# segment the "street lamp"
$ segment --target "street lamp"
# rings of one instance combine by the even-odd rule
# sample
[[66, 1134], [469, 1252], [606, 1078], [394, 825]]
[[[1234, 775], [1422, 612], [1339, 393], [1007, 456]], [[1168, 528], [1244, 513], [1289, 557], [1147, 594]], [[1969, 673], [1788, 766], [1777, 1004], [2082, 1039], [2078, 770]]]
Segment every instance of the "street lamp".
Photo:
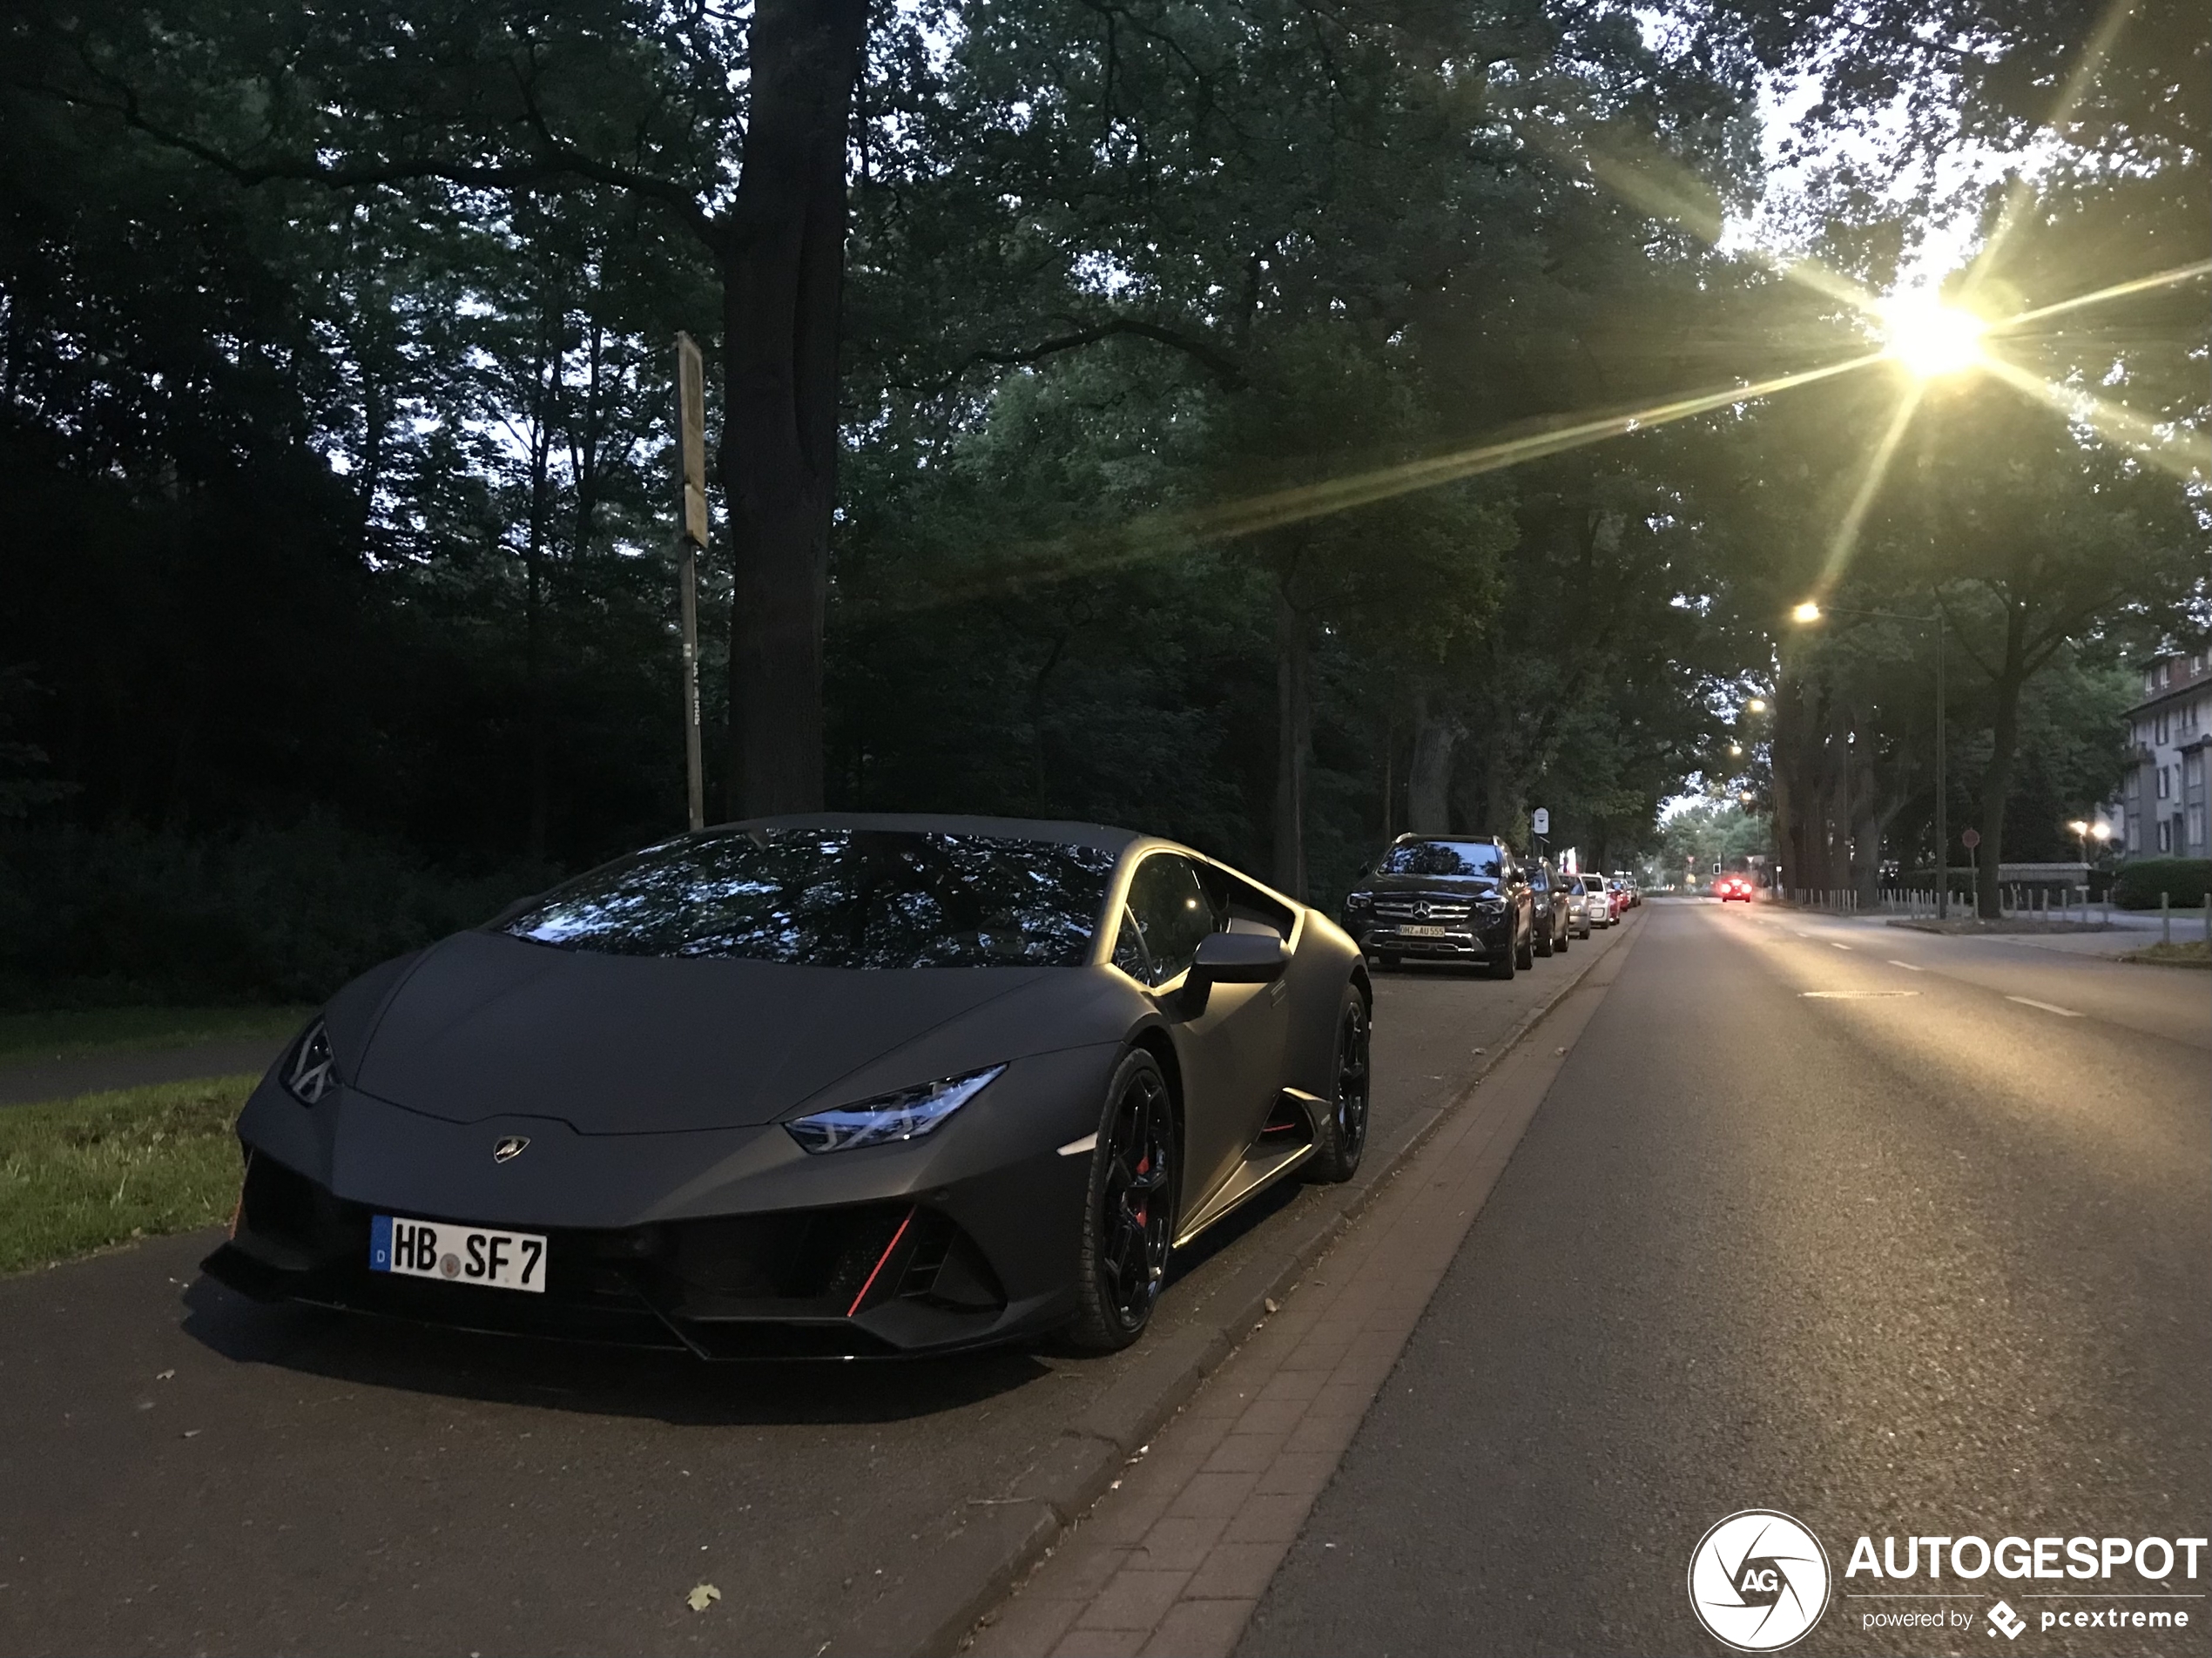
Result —
[[1802, 625], [1811, 625], [1831, 615], [1892, 620], [1919, 625], [1933, 625], [1936, 633], [1935, 831], [1938, 845], [1937, 920], [1947, 920], [1949, 891], [1948, 876], [1947, 765], [1945, 665], [1946, 620], [1940, 606], [1933, 616], [1925, 617], [1876, 610], [1842, 609], [1828, 610], [1809, 599], [1793, 607], [1792, 620]]
[[1749, 712], [1755, 714], [1764, 713], [1766, 710], [1767, 705], [1764, 698], [1754, 697], [1745, 704]]
[[1731, 744], [1728, 751], [1730, 758], [1740, 758], [1743, 751], [1740, 744]]

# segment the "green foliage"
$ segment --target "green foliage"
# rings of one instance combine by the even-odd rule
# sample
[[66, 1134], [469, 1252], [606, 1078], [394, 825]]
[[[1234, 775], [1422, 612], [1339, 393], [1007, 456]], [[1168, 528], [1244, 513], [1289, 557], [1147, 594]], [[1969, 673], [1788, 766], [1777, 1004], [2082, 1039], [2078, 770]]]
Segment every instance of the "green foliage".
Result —
[[549, 884], [550, 871], [520, 868], [475, 877], [455, 876], [428, 865], [404, 844], [364, 835], [318, 818], [289, 830], [248, 827], [232, 833], [191, 836], [125, 827], [104, 832], [18, 830], [0, 838], [0, 1005], [34, 1008], [217, 1001], [316, 1002], [365, 967], [484, 920], [516, 898]]
[[1661, 823], [1657, 856], [1666, 877], [1679, 880], [1687, 870], [1695, 880], [1710, 880], [1716, 862], [1723, 871], [1745, 869], [1751, 857], [1770, 855], [1772, 851], [1772, 825], [1767, 815], [1745, 810], [1734, 801], [1701, 800], [1670, 812]]
[[239, 1192], [241, 1161], [232, 1127], [257, 1076], [231, 1076], [89, 1095], [65, 1101], [11, 1107], [0, 1113], [0, 1275], [24, 1270], [130, 1240], [215, 1225], [230, 1213]]
[[2162, 857], [2134, 859], [2121, 866], [2112, 886], [2113, 901], [2121, 908], [2131, 910], [2156, 910], [2164, 893], [2174, 907], [2195, 907], [2203, 906], [2209, 885], [2212, 885], [2212, 859]]

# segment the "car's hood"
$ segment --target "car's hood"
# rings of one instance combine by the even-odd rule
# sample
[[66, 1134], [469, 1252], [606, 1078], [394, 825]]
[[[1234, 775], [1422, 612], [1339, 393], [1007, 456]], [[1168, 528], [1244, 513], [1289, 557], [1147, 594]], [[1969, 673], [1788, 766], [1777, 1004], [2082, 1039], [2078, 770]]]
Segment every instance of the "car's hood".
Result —
[[1449, 893], [1475, 897], [1492, 896], [1499, 891], [1499, 882], [1489, 878], [1411, 874], [1374, 876], [1361, 883], [1356, 890], [1374, 895], [1397, 892]]
[[[906, 1045], [921, 1043], [916, 1062], [942, 1062], [959, 1043], [919, 1040], [983, 1008], [1079, 970], [1047, 967], [869, 971], [805, 967], [743, 960], [643, 958], [563, 950], [485, 932], [451, 937], [425, 954], [392, 994], [354, 1055], [339, 1055], [348, 1082], [361, 1091], [415, 1111], [464, 1123], [510, 1115], [557, 1116], [585, 1135], [701, 1129], [765, 1123]], [[1032, 1051], [1052, 1044], [1029, 1030]], [[978, 1064], [1015, 1056], [995, 1051]]]

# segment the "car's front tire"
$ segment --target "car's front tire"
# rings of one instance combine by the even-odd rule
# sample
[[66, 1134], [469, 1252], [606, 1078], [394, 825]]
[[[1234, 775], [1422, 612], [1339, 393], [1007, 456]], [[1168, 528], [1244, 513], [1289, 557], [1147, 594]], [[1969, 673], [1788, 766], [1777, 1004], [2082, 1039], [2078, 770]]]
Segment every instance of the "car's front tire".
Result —
[[1541, 928], [1532, 928], [1532, 954], [1535, 957], [1549, 957], [1554, 953], [1555, 937], [1548, 915]]
[[1069, 1331], [1072, 1345], [1088, 1352], [1109, 1352], [1130, 1345], [1145, 1330], [1162, 1287], [1173, 1235], [1177, 1139], [1170, 1095], [1157, 1061], [1141, 1048], [1124, 1055], [1110, 1082], [1090, 1163], [1076, 1289], [1077, 1311]]
[[1327, 1119], [1318, 1126], [1315, 1151], [1301, 1172], [1314, 1182], [1338, 1183], [1350, 1179], [1359, 1166], [1366, 1136], [1371, 1094], [1371, 1018], [1366, 1000], [1356, 986], [1346, 985], [1338, 1017], [1333, 1083]]
[[1533, 922], [1527, 936], [1516, 942], [1512, 959], [1515, 967], [1523, 971], [1533, 969], [1536, 953], [1534, 947], [1534, 928]]

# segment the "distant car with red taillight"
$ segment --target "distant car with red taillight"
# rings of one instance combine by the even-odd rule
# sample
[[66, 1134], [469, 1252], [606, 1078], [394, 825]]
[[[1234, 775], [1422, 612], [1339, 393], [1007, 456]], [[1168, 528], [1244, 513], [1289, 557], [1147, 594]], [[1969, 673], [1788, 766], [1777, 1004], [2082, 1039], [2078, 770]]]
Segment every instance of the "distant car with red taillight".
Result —
[[1723, 902], [1737, 900], [1751, 902], [1753, 895], [1753, 885], [1748, 878], [1741, 875], [1723, 875], [1715, 881], [1714, 895]]

